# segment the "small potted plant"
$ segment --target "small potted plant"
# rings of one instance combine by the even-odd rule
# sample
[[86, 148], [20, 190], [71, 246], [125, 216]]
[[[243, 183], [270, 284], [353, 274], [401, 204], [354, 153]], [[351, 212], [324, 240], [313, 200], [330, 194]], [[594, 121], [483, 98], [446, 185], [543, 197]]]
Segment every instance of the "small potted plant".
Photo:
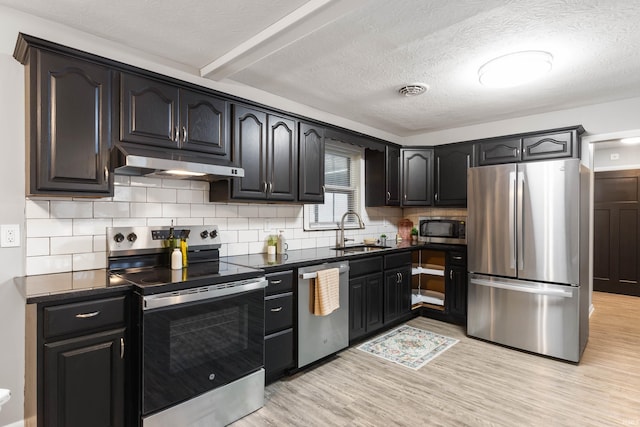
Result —
[[411, 233], [411, 242], [413, 243], [417, 243], [418, 237], [418, 231], [416, 227], [413, 227], [411, 230], [410, 235]]
[[274, 255], [276, 254], [277, 236], [278, 235], [269, 235], [267, 241], [267, 254], [270, 255]]
[[381, 234], [380, 237], [380, 243], [382, 246], [386, 245], [386, 238], [387, 238], [386, 234]]

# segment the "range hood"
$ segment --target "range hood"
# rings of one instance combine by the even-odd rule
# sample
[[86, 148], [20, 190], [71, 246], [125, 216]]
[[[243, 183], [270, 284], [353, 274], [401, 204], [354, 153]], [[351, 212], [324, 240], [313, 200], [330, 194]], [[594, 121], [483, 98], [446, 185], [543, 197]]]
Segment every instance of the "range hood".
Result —
[[112, 160], [115, 174], [134, 176], [144, 176], [196, 180], [212, 181], [232, 177], [244, 177], [244, 169], [227, 164], [222, 160], [206, 153], [197, 153], [171, 149], [160, 149], [153, 147], [124, 143], [118, 143], [112, 150]]

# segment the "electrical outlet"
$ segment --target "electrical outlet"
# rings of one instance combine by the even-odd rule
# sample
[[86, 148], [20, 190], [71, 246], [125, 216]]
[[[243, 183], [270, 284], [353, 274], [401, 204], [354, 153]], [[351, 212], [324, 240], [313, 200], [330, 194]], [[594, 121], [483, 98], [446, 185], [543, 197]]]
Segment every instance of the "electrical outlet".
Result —
[[20, 228], [18, 224], [8, 224], [6, 225], [0, 225], [0, 247], [20, 247]]
[[611, 153], [610, 156], [610, 160], [619, 160], [619, 153]]

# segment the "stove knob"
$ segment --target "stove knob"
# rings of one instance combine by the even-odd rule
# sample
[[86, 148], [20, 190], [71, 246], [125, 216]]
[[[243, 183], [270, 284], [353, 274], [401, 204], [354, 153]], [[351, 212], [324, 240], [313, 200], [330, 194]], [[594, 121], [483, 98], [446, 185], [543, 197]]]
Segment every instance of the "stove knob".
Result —
[[117, 233], [114, 237], [115, 242], [119, 243], [123, 241], [124, 239], [124, 235], [121, 233]]
[[209, 234], [207, 230], [205, 230], [200, 233], [201, 238], [203, 239], [207, 238]]
[[137, 240], [137, 236], [136, 234], [132, 232], [127, 235], [127, 240], [132, 243], [136, 241]]
[[215, 239], [217, 237], [218, 233], [218, 231], [214, 229], [215, 230], [213, 230], [209, 233], [210, 237]]

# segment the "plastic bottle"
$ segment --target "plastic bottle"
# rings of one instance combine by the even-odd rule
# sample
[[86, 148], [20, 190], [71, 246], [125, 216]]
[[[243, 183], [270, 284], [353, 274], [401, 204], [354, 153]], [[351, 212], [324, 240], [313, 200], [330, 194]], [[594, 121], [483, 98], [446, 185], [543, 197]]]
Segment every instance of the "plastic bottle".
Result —
[[279, 254], [284, 254], [286, 251], [288, 247], [285, 236], [284, 235], [284, 230], [280, 230], [278, 236], [276, 248], [276, 252]]
[[180, 248], [175, 247], [177, 248], [174, 248], [171, 254], [171, 269], [177, 270], [182, 268], [182, 254]]

